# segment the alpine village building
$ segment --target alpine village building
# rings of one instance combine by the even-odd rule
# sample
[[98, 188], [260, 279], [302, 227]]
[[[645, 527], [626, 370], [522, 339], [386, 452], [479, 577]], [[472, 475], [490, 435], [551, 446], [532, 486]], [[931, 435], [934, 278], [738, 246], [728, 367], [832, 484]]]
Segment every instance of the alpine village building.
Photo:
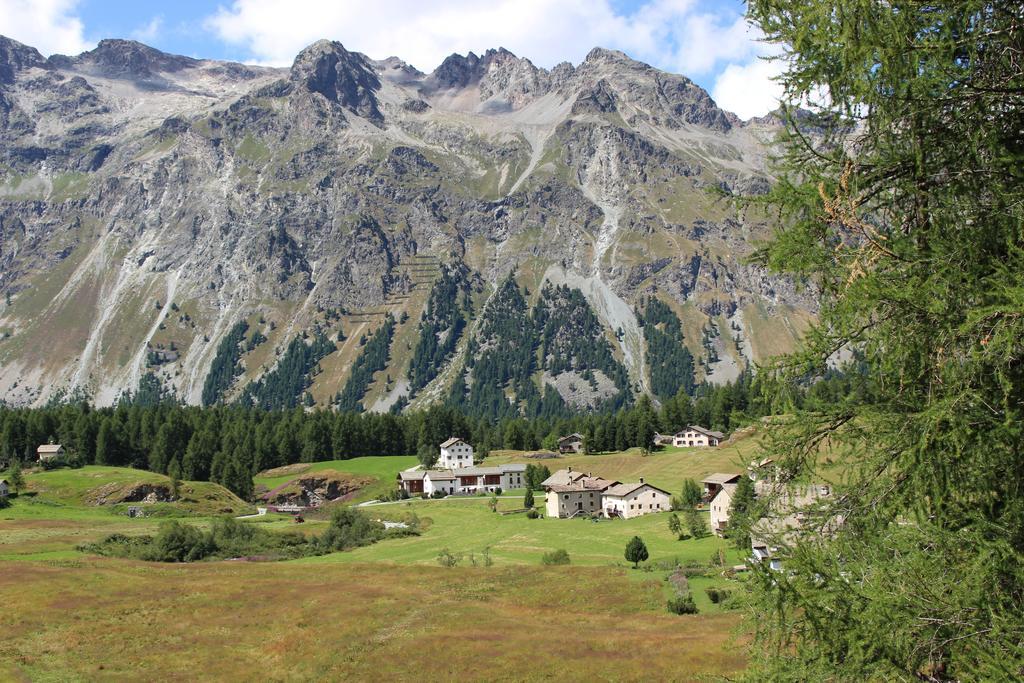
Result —
[[409, 496], [464, 495], [520, 488], [525, 485], [525, 465], [512, 464], [490, 467], [478, 467], [473, 464], [474, 455], [472, 446], [460, 438], [453, 437], [440, 444], [440, 456], [434, 469], [426, 470], [419, 466], [398, 473], [398, 486]]
[[638, 483], [625, 483], [607, 480], [567, 468], [556, 472], [542, 483], [545, 493], [545, 509], [547, 517], [570, 518], [580, 515], [600, 515], [611, 518], [616, 517], [627, 519], [655, 512], [671, 510], [671, 494], [644, 482], [642, 477]]
[[724, 438], [724, 433], [708, 429], [698, 426], [689, 426], [689, 427], [674, 434], [672, 438], [672, 444], [676, 447], [717, 447]]

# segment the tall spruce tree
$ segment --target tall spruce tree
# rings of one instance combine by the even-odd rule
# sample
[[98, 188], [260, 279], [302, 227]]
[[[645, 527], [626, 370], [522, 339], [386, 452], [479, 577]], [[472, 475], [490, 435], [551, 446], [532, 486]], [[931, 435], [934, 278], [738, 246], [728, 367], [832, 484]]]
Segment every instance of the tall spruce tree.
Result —
[[816, 113], [792, 110], [787, 118], [784, 167], [771, 198], [778, 202], [784, 227], [760, 256], [763, 263], [812, 283], [821, 294], [820, 316], [800, 351], [767, 371], [782, 397], [794, 383], [825, 373], [826, 362], [843, 349], [861, 352], [872, 391], [797, 410], [789, 429], [777, 431], [774, 445], [784, 478], [817, 478], [822, 444], [842, 453], [851, 472], [817, 525], [801, 536], [774, 539], [791, 549], [784, 558], [786, 572], [755, 571], [751, 620], [760, 649], [749, 675], [752, 680], [1019, 680], [1024, 677], [1024, 219], [1024, 8], [1021, 2], [965, 0], [849, 0], [749, 0], [749, 16], [770, 41], [784, 47], [784, 100], [817, 103]]

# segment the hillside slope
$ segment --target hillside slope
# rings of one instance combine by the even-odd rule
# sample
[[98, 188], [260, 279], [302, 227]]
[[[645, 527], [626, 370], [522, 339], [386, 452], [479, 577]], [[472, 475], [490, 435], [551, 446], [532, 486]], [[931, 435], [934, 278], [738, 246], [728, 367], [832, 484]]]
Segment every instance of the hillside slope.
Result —
[[[753, 361], [788, 350], [816, 310], [811, 294], [744, 261], [755, 240], [771, 234], [770, 220], [738, 205], [736, 196], [763, 193], [771, 182], [765, 162], [776, 121], [741, 122], [685, 77], [659, 71], [617, 52], [595, 48], [581, 64], [542, 69], [504, 50], [450, 57], [430, 75], [393, 58], [378, 62], [324, 40], [303, 50], [287, 70], [170, 56], [133, 41], [106, 40], [82, 56], [44, 58], [33, 48], [0, 37], [0, 371], [0, 393], [13, 404], [41, 404], [58, 392], [84, 391], [108, 405], [146, 379], [192, 403], [201, 403], [211, 370], [221, 377], [216, 400], [233, 400], [287, 358], [287, 399], [328, 405], [342, 389], [365, 340], [390, 314], [398, 318], [383, 371], [372, 372], [360, 404], [383, 411], [412, 399], [412, 387], [433, 401], [448, 394], [462, 368], [481, 311], [510, 272], [533, 304], [545, 282], [578, 290], [596, 316], [633, 393], [650, 387], [637, 311], [643, 298], [657, 296], [675, 311], [701, 377], [727, 381]], [[466, 332], [409, 376], [420, 323], [433, 285], [445, 273], [462, 273], [455, 287]], [[557, 387], [566, 402], [588, 403], [544, 373], [540, 357], [532, 382]], [[218, 361], [222, 340], [245, 323], [246, 337]], [[316, 353], [288, 353], [296, 338], [320, 343]]]

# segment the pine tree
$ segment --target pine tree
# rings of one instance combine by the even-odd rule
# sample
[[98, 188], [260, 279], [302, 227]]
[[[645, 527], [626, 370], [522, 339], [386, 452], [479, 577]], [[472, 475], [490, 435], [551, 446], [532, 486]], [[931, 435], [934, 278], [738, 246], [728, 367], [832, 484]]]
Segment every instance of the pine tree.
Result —
[[534, 496], [533, 492], [531, 488], [527, 488], [524, 498], [524, 507], [527, 509], [532, 509], [535, 504]]
[[699, 505], [703, 499], [703, 493], [699, 484], [691, 478], [684, 479], [681, 497], [685, 506], [689, 508], [693, 508]]
[[18, 495], [24, 489], [25, 485], [24, 474], [23, 476], [20, 460], [15, 459], [10, 468], [8, 476], [10, 486]]

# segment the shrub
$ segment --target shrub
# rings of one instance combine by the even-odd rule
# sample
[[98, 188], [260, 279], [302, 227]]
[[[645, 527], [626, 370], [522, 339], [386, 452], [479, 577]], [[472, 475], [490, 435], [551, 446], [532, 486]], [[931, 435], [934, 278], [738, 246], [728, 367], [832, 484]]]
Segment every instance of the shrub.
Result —
[[677, 615], [692, 614], [697, 614], [698, 610], [691, 595], [689, 593], [678, 596], [667, 601], [667, 610], [672, 613]]
[[444, 491], [440, 490], [435, 490], [431, 495], [432, 498], [439, 499], [444, 498], [446, 495]]
[[501, 488], [497, 487], [494, 491], [494, 495], [497, 496], [501, 496], [503, 492]]
[[451, 553], [449, 549], [445, 547], [438, 553], [437, 560], [440, 566], [449, 568], [457, 566], [462, 556]]
[[712, 603], [717, 604], [724, 602], [731, 594], [731, 590], [714, 587], [709, 587], [705, 589], [705, 591]]
[[531, 508], [527, 511], [526, 516], [530, 519], [536, 519], [541, 515], [535, 508]]
[[557, 549], [543, 555], [541, 561], [543, 565], [566, 565], [570, 564], [570, 557], [567, 551], [563, 549]]

